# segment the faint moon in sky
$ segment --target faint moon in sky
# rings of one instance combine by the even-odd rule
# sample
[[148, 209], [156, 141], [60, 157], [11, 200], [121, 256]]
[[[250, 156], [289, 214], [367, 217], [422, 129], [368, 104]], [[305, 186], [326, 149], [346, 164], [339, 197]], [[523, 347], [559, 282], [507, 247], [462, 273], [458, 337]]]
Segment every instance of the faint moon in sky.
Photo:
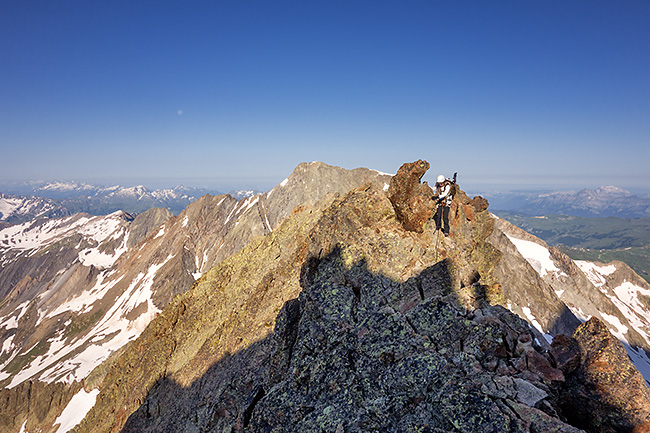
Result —
[[183, 110], [178, 110], [177, 114], [178, 112], [178, 115], [182, 115], [183, 114]]

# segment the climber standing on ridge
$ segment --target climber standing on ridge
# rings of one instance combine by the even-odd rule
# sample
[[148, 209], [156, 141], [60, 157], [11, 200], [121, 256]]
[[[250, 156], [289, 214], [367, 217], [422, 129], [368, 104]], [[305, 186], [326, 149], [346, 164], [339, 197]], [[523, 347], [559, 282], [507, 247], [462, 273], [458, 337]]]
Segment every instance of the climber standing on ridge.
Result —
[[436, 224], [436, 230], [442, 230], [445, 237], [449, 237], [449, 216], [450, 206], [452, 202], [454, 192], [452, 187], [456, 181], [456, 172], [453, 180], [445, 178], [442, 174], [437, 177], [436, 186], [436, 191], [432, 199], [437, 203], [437, 209], [434, 217]]

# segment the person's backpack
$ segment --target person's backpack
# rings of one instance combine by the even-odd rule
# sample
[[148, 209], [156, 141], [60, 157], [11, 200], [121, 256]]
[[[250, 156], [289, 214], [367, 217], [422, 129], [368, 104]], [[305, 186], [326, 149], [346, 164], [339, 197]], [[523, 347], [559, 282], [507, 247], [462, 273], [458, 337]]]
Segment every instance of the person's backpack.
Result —
[[450, 183], [450, 194], [452, 198], [456, 195], [457, 189], [457, 185], [456, 181], [457, 177], [457, 172], [455, 172], [452, 180], [447, 179]]

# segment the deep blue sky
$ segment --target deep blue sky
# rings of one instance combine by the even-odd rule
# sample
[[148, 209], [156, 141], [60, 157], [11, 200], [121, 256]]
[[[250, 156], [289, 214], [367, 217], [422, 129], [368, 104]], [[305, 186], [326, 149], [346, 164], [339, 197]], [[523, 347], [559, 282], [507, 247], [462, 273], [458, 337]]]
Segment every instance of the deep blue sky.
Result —
[[577, 0], [563, 1], [244, 1], [52, 1], [4, 0], [0, 6], [0, 181], [30, 179], [66, 179], [154, 186], [192, 185], [222, 188], [253, 186], [264, 190], [280, 182], [299, 162], [318, 160], [347, 168], [363, 166], [394, 173], [402, 162], [425, 158], [433, 165], [427, 177], [459, 171], [459, 180], [471, 187], [502, 185], [505, 189], [523, 186], [594, 187], [608, 184], [650, 191], [650, 1]]

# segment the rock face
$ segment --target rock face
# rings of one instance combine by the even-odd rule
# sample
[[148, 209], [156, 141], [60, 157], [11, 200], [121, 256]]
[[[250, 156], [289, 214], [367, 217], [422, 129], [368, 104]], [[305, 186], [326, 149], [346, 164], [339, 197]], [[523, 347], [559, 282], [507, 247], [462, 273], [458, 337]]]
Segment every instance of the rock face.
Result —
[[[543, 241], [502, 219], [495, 219], [495, 229], [488, 239], [493, 246], [504, 253], [497, 267], [496, 277], [502, 285], [504, 296], [510, 301], [509, 309], [532, 322], [542, 333], [555, 336], [561, 333], [571, 335], [580, 323], [594, 316], [602, 321], [624, 346], [634, 363], [646, 380], [650, 381], [650, 307], [650, 286], [624, 263], [615, 261], [607, 264], [572, 260], [558, 249], [547, 246]], [[527, 262], [521, 267], [521, 256]]]
[[334, 193], [343, 194], [354, 188], [367, 183], [372, 183], [382, 189], [387, 188], [392, 176], [365, 168], [357, 168], [349, 170], [315, 161], [308, 163], [300, 163], [286, 179], [267, 193], [260, 196], [259, 207], [259, 213], [262, 219], [268, 223], [268, 231], [273, 230], [282, 220], [290, 215], [296, 207], [306, 205], [313, 205], [327, 194]]
[[284, 221], [271, 235], [256, 241], [209, 272], [190, 292], [178, 297], [116, 361], [103, 382], [97, 403], [76, 431], [229, 431], [274, 432], [347, 431], [578, 432], [559, 415], [557, 384], [565, 379], [539, 344], [528, 324], [499, 305], [489, 305], [490, 289], [471, 277], [480, 263], [471, 257], [487, 247], [483, 225], [492, 220], [485, 211], [474, 215], [474, 223], [456, 221], [456, 241], [445, 240], [445, 261], [431, 247], [436, 237], [430, 228], [420, 233], [404, 230], [384, 192], [369, 184], [338, 198], [330, 196], [317, 207], [304, 209]]
[[[561, 333], [571, 335], [580, 322], [565, 304], [558, 295], [562, 290], [566, 290], [576, 284], [572, 275], [564, 273], [558, 268], [552, 272], [543, 272], [547, 270], [541, 267], [540, 258], [524, 256], [520, 252], [517, 245], [525, 245], [528, 249], [521, 248], [525, 253], [532, 247], [539, 246], [539, 250], [549, 256], [547, 248], [535, 243], [540, 241], [504, 220], [499, 219], [494, 222], [495, 227], [488, 240], [496, 248], [504, 254], [496, 265], [495, 276], [502, 285], [504, 294], [511, 302], [511, 310], [531, 321], [538, 321], [541, 332], [551, 335], [556, 335]], [[582, 276], [582, 283], [589, 287], [588, 281]], [[581, 273], [577, 271], [576, 278], [580, 277]]]
[[427, 161], [419, 160], [412, 163], [406, 163], [401, 166], [397, 173], [391, 180], [388, 190], [388, 196], [395, 209], [396, 216], [403, 225], [406, 230], [422, 233], [426, 222], [433, 216], [435, 206], [432, 199], [433, 193], [432, 189], [425, 183], [420, 183], [421, 179], [430, 166]]
[[642, 376], [632, 365], [622, 344], [611, 334], [603, 323], [596, 318], [592, 318], [575, 330], [574, 337], [580, 347], [580, 363], [568, 375], [561, 404], [567, 416], [573, 423], [581, 425], [588, 431], [608, 433], [621, 432], [650, 432], [650, 392]]
[[[28, 381], [22, 383], [13, 389], [6, 389], [0, 390], [0, 432], [14, 432], [25, 431], [26, 419], [31, 419], [34, 426], [51, 426], [77, 391], [81, 388], [80, 384], [69, 385], [61, 383], [47, 383], [36, 381]], [[41, 428], [44, 433], [55, 432], [56, 429]], [[34, 429], [30, 431], [38, 431]]]

